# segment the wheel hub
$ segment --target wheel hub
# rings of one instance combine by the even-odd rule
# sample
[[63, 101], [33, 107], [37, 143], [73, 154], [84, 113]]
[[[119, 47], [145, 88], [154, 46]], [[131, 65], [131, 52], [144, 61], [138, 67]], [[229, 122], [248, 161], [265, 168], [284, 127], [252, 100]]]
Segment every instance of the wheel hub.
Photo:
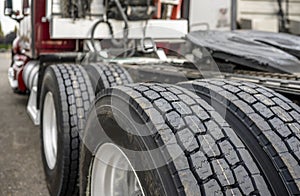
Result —
[[43, 125], [42, 123], [43, 129], [43, 142], [44, 152], [46, 160], [48, 166], [51, 170], [55, 168], [57, 157], [57, 129], [56, 112], [54, 103], [53, 94], [50, 92], [48, 92], [45, 97], [43, 112]]
[[114, 144], [108, 143], [102, 145], [97, 151], [96, 156], [93, 163], [91, 181], [91, 196], [101, 195], [114, 196], [120, 195], [129, 196], [145, 196], [139, 179], [128, 158], [124, 152], [117, 146]]

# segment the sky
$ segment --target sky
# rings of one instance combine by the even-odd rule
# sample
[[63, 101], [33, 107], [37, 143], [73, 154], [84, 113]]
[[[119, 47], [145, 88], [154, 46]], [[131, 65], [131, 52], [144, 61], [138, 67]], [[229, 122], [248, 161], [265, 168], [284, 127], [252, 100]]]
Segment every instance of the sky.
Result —
[[[9, 32], [13, 31], [16, 25], [18, 26], [18, 24], [13, 20], [6, 16], [4, 16], [4, 0], [0, 0], [0, 20], [4, 34], [8, 34]], [[17, 10], [15, 9], [21, 10], [21, 4], [22, 0], [13, 0], [14, 4], [14, 10]]]

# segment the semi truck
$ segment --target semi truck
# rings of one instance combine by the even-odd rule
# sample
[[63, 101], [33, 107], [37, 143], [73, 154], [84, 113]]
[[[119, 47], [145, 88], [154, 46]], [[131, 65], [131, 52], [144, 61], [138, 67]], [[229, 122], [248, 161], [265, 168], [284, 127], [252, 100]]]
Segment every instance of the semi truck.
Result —
[[[284, 34], [274, 34], [258, 32], [232, 31], [223, 32], [209, 30], [209, 25], [195, 22], [191, 25], [191, 17], [198, 11], [194, 0], [24, 0], [21, 12], [13, 8], [13, 0], [5, 0], [5, 14], [20, 23], [20, 31], [13, 45], [11, 66], [8, 71], [9, 82], [14, 92], [29, 95], [27, 111], [34, 123], [40, 126], [41, 152], [47, 186], [51, 195], [97, 195], [101, 196], [118, 195], [265, 195], [300, 195], [300, 128], [299, 87], [299, 38]], [[218, 25], [228, 25], [223, 14]], [[194, 27], [208, 28], [201, 31], [192, 31]]]

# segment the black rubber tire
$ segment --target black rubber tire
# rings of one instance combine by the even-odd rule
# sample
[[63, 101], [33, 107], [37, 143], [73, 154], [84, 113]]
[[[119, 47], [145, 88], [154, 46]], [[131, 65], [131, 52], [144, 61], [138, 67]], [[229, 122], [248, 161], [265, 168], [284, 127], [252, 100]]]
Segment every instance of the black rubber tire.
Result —
[[273, 191], [278, 195], [299, 195], [300, 181], [300, 123], [300, 107], [281, 95], [271, 90], [261, 86], [245, 82], [213, 79], [208, 79], [182, 83], [180, 85], [190, 89], [214, 107], [218, 112], [222, 113], [226, 112], [225, 119], [229, 123], [245, 144], [250, 150], [256, 161], [272, 186]]
[[[50, 194], [55, 196], [59, 195], [63, 196], [68, 195], [75, 195], [79, 193], [78, 184], [79, 153], [80, 151], [80, 135], [84, 128], [87, 114], [90, 107], [90, 104], [94, 98], [94, 95], [90, 81], [86, 72], [80, 65], [64, 64], [48, 66], [45, 71], [41, 91], [41, 102], [40, 106], [41, 110], [41, 139], [42, 157], [47, 184]], [[45, 96], [49, 90], [53, 94], [56, 113], [58, 136], [57, 159], [55, 167], [51, 170], [48, 166], [44, 152], [43, 129], [43, 112]]]
[[118, 64], [114, 63], [104, 64], [106, 63], [91, 63], [90, 65], [84, 66], [90, 78], [95, 94], [99, 93], [102, 90], [111, 87], [127, 84], [133, 83], [133, 81], [131, 77], [127, 71], [123, 67]]
[[[157, 164], [156, 160], [170, 160], [167, 164], [156, 169], [137, 172], [146, 195], [233, 195], [270, 195], [269, 188], [245, 146], [230, 127], [214, 109], [196, 95], [180, 87], [170, 85], [143, 83], [109, 88], [98, 94], [95, 103], [90, 112], [82, 143], [80, 167], [80, 195], [89, 195], [93, 162], [95, 153], [99, 146], [111, 142], [127, 149], [134, 149], [138, 151], [148, 149], [159, 149], [159, 155], [150, 157], [135, 157], [131, 162], [136, 162], [140, 165]], [[180, 156], [173, 157], [175, 151], [180, 152]], [[135, 130], [133, 134], [124, 130]], [[143, 131], [143, 138], [139, 135]]]

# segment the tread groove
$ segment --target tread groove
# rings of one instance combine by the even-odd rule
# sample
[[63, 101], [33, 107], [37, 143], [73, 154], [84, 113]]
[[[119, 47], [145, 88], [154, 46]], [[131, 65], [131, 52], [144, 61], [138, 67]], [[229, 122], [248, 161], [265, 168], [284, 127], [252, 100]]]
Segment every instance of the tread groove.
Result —
[[[169, 90], [169, 86], [161, 84], [142, 83], [115, 87], [102, 92], [97, 96], [97, 100], [108, 95], [111, 95], [111, 91], [115, 91], [113, 95], [121, 99], [129, 95], [130, 96], [130, 102], [145, 120], [149, 120], [153, 123], [154, 127], [161, 127], [162, 123], [165, 123], [163, 128], [158, 129], [152, 136], [155, 140], [158, 146], [167, 145], [168, 154], [164, 155], [166, 160], [173, 156], [170, 149], [179, 147], [183, 154], [175, 159], [172, 159], [176, 170], [172, 172], [173, 176], [180, 176], [182, 185], [178, 185], [177, 189], [178, 193], [182, 186], [187, 193], [193, 193], [198, 192], [204, 195], [210, 195], [215, 194], [228, 195], [238, 190], [240, 194], [248, 195], [251, 194], [270, 195], [269, 189], [265, 183], [258, 185], [257, 178], [262, 178], [261, 174], [246, 148], [238, 138], [226, 122], [203, 100], [192, 93], [180, 87], [172, 86], [172, 90], [180, 91], [180, 95], [186, 95], [190, 100], [184, 99]], [[189, 123], [184, 119], [189, 116], [193, 119]], [[170, 105], [171, 110], [165, 110], [166, 105]], [[136, 101], [143, 98], [142, 105]], [[172, 107], [173, 103], [179, 104], [179, 107]], [[154, 89], [164, 89], [162, 92]], [[193, 174], [187, 179], [188, 174]], [[135, 95], [134, 99], [130, 95]], [[170, 143], [169, 141], [175, 141]]]
[[[220, 104], [218, 107], [226, 108], [231, 113], [236, 116], [240, 123], [243, 123], [256, 138], [262, 148], [265, 149], [267, 155], [273, 163], [281, 177], [282, 181], [286, 184], [291, 194], [299, 194], [300, 183], [299, 179], [300, 175], [300, 155], [299, 153], [300, 139], [296, 136], [300, 134], [300, 125], [296, 118], [300, 118], [299, 107], [294, 104], [289, 100], [281, 95], [269, 89], [257, 85], [244, 82], [234, 82], [218, 79], [211, 79], [209, 80], [199, 80], [188, 83], [181, 83], [180, 85], [194, 90], [196, 94], [204, 98], [209, 102], [216, 102]], [[233, 96], [228, 95], [229, 89], [235, 89], [238, 100]], [[291, 146], [292, 142], [289, 140], [294, 137], [293, 145], [298, 147], [292, 148]], [[298, 128], [293, 129], [289, 126], [292, 124]], [[217, 94], [220, 96], [212, 96], [212, 92]], [[215, 89], [222, 89], [222, 91], [216, 92]], [[228, 114], [225, 118], [230, 121]], [[289, 180], [291, 179], [290, 175], [292, 175], [294, 180]], [[294, 189], [296, 185], [298, 188]]]

